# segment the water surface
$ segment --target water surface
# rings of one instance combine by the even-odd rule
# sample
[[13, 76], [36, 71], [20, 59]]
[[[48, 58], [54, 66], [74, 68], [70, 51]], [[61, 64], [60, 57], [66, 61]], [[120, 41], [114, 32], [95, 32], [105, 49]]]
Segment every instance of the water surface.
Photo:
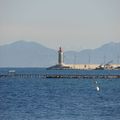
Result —
[[[97, 80], [98, 86], [100, 87], [100, 91], [98, 92], [96, 88], [95, 80], [83, 79], [85, 80], [79, 79], [48, 79], [30, 78], [26, 79], [22, 78], [9, 78], [5, 79], [0, 79], [0, 120], [120, 120], [120, 79], [102, 80]], [[27, 70], [35, 73], [40, 71], [35, 69], [30, 69], [32, 70]], [[24, 72], [22, 71], [26, 72], [26, 69], [25, 71], [20, 69], [19, 71]], [[6, 72], [7, 71], [2, 69], [4, 72]], [[42, 69], [41, 72], [42, 74]]]

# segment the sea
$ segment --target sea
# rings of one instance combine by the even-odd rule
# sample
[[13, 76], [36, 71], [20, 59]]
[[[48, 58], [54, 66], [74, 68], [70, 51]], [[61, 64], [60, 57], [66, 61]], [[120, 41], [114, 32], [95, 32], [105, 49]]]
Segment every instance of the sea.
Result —
[[[6, 78], [0, 78], [0, 120], [120, 120], [120, 79], [77, 79], [69, 78], [71, 79], [65, 78], [25, 78], [10, 77]], [[105, 70], [100, 71], [98, 70], [94, 71], [90, 71], [82, 70], [84, 71], [76, 70], [53, 70], [51, 71], [44, 68], [15, 68], [16, 72], [20, 73], [50, 73], [54, 72], [59, 73], [59, 72], [66, 73], [75, 73], [79, 72], [84, 74], [89, 73], [93, 74], [98, 74], [102, 72], [104, 74], [108, 72], [110, 73], [113, 72], [114, 74], [118, 72], [120, 74], [120, 70], [112, 71], [103, 71]], [[14, 68], [12, 68], [1, 68], [0, 70], [0, 74], [5, 73], [12, 69]], [[99, 87], [99, 90], [96, 88]]]

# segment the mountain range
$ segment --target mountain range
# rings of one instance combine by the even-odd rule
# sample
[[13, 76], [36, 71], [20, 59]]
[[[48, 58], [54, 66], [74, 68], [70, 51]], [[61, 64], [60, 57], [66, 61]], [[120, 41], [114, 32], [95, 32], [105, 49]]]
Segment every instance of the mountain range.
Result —
[[[57, 50], [51, 49], [44, 46], [38, 43], [32, 42], [28, 42], [21, 40], [13, 43], [0, 46], [0, 67], [46, 67], [51, 66], [57, 64]], [[78, 52], [76, 51], [68, 51], [64, 52], [64, 62], [67, 64], [85, 64], [89, 63], [93, 64], [102, 64], [111, 61], [114, 63], [119, 63], [120, 61], [120, 43], [111, 42], [106, 44], [105, 44], [98, 48], [94, 49], [86, 49]]]

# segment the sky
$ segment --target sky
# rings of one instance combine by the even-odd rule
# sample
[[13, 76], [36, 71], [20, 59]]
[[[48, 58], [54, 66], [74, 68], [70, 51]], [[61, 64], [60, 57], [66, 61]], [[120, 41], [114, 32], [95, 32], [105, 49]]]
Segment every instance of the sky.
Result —
[[88, 48], [96, 48], [106, 43], [112, 42], [120, 42], [120, 0], [0, 0], [0, 45], [6, 44], [21, 40], [32, 41], [37, 42], [47, 47], [55, 49], [59, 47], [57, 46], [61, 46], [66, 50], [80, 50]]

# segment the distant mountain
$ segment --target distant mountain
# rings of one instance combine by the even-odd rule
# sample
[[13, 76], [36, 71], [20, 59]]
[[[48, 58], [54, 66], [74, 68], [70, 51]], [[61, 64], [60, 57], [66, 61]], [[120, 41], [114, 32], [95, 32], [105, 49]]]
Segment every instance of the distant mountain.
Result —
[[[0, 67], [46, 67], [51, 66], [57, 63], [57, 49], [56, 51], [52, 49], [46, 47], [40, 44], [33, 42], [19, 41], [14, 43], [1, 46], [0, 47]], [[113, 63], [117, 63], [119, 61], [118, 56], [120, 56], [120, 43], [116, 43], [112, 42], [95, 49], [88, 49], [78, 52], [72, 51], [68, 51], [64, 53], [64, 55], [65, 63], [69, 63], [67, 64], [73, 63], [77, 64], [82, 63], [86, 64], [89, 63], [97, 63], [101, 64], [105, 62], [106, 63], [112, 60], [113, 60]]]
[[83, 50], [79, 52], [73, 52], [75, 51], [71, 52], [66, 52], [66, 57], [64, 58], [66, 58], [65, 62], [66, 61], [70, 63], [85, 63], [83, 64], [87, 63], [102, 64], [107, 63], [111, 61], [114, 63], [116, 63], [120, 62], [120, 42], [118, 43], [111, 42], [107, 44], [105, 44], [102, 46], [98, 48], [94, 49], [89, 49]]
[[57, 58], [56, 55], [56, 51], [45, 47], [40, 44], [33, 42], [19, 41], [8, 45], [0, 46], [0, 66], [3, 67], [42, 67], [51, 65], [56, 63]]

